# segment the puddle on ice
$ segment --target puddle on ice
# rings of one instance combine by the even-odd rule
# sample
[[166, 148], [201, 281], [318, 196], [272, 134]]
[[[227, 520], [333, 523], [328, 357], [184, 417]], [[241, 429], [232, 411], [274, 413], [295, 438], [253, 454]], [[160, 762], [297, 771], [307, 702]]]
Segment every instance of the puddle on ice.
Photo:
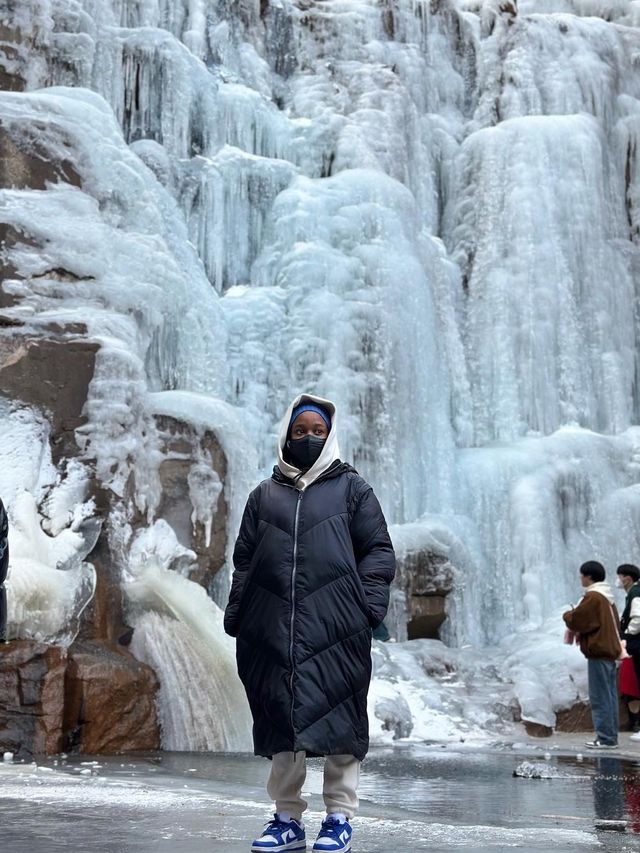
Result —
[[[585, 757], [556, 755], [548, 759], [511, 751], [457, 751], [413, 746], [373, 750], [363, 767], [360, 814], [354, 824], [354, 853], [473, 850], [494, 851], [513, 849], [544, 853], [556, 848], [572, 853], [598, 851], [621, 853], [638, 849], [640, 826], [640, 764], [613, 756]], [[99, 763], [70, 758], [57, 764], [0, 764], [0, 808], [7, 819], [3, 820], [3, 851], [10, 853], [40, 853], [73, 849], [89, 853], [143, 853], [162, 850], [190, 853], [246, 851], [270, 812], [263, 791], [269, 763], [247, 755], [168, 753], [135, 758], [101, 759]], [[305, 790], [310, 806], [306, 816], [309, 837], [313, 836], [322, 817], [321, 761], [310, 761]], [[549, 778], [514, 778], [514, 770], [527, 764], [549, 770]]]

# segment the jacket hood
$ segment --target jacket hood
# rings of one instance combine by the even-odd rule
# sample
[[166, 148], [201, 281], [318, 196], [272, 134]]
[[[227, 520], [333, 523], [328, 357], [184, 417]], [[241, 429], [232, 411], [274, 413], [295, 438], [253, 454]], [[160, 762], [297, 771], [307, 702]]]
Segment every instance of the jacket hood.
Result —
[[[277, 454], [277, 467], [284, 476], [294, 481], [302, 491], [339, 459], [339, 449], [337, 435], [337, 426], [336, 407], [332, 402], [320, 397], [308, 394], [301, 394], [294, 398], [288, 407], [280, 426]], [[296, 467], [284, 461], [283, 454], [288, 432], [291, 415], [295, 407], [303, 403], [310, 403], [323, 407], [331, 416], [331, 428], [319, 458], [309, 470], [303, 473]]]
[[615, 600], [610, 586], [608, 582], [604, 581], [602, 582], [597, 582], [586, 588], [585, 594], [594, 593], [592, 592], [598, 593], [606, 598], [610, 604], [614, 604]]

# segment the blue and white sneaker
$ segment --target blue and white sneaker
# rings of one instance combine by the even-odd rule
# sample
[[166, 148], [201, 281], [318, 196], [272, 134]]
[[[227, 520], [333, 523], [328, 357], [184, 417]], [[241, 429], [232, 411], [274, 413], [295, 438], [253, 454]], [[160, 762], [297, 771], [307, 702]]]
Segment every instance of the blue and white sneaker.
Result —
[[312, 849], [313, 853], [347, 853], [351, 850], [352, 828], [348, 820], [342, 820], [334, 815], [329, 814], [323, 821], [320, 832]]
[[280, 820], [276, 812], [273, 820], [267, 823], [261, 836], [253, 842], [251, 849], [252, 853], [261, 853], [261, 851], [306, 851], [306, 839], [304, 826], [295, 820], [287, 821]]

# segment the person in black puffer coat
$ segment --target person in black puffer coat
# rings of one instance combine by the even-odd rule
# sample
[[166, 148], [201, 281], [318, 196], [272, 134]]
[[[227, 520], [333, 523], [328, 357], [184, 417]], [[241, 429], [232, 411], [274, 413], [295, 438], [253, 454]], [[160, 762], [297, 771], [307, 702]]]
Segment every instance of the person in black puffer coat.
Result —
[[274, 818], [251, 850], [304, 850], [302, 814], [308, 804], [301, 798], [306, 756], [325, 756], [324, 793], [327, 816], [313, 850], [349, 851], [351, 830], [348, 822], [359, 806], [356, 792], [360, 763], [368, 749], [367, 695], [371, 676], [371, 633], [386, 617], [390, 584], [395, 574], [395, 557], [383, 513], [372, 489], [350, 465], [339, 460], [335, 407], [329, 400], [302, 394], [291, 403], [281, 425], [277, 464], [270, 479], [264, 481], [249, 495], [234, 552], [234, 574], [224, 622], [226, 632], [237, 639], [237, 667], [251, 706], [255, 754], [273, 759], [267, 789], [277, 808]]
[[5, 643], [7, 640], [7, 603], [5, 583], [8, 571], [9, 559], [8, 530], [8, 520], [6, 511], [0, 499], [0, 643]]

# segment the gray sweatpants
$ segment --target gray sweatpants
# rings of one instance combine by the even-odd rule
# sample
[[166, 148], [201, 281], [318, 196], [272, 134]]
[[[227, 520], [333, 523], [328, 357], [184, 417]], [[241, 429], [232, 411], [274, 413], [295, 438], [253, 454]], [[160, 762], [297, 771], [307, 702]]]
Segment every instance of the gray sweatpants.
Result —
[[[300, 820], [308, 804], [301, 795], [306, 776], [306, 752], [283, 752], [273, 755], [267, 787], [268, 794], [274, 800], [276, 812], [288, 812], [293, 819]], [[359, 780], [361, 761], [350, 755], [332, 755], [325, 758], [324, 771], [323, 796], [327, 813], [342, 813], [350, 819], [356, 814], [359, 802], [356, 792]]]

